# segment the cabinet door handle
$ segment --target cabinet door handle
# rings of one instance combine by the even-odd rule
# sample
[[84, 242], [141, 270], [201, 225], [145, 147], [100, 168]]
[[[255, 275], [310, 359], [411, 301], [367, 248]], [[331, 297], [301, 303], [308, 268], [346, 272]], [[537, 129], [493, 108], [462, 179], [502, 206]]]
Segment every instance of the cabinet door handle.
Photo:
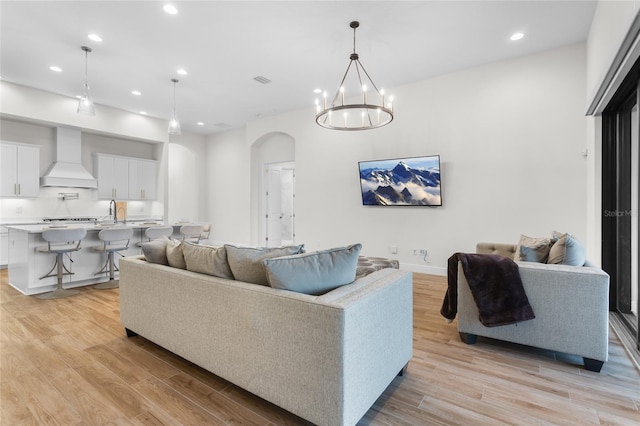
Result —
[[17, 195], [18, 194], [17, 189], [17, 184], [14, 183], [14, 195]]
[[143, 188], [141, 191], [142, 199], [145, 199], [145, 191]]
[[18, 194], [21, 194], [21, 187], [19, 183], [18, 186]]

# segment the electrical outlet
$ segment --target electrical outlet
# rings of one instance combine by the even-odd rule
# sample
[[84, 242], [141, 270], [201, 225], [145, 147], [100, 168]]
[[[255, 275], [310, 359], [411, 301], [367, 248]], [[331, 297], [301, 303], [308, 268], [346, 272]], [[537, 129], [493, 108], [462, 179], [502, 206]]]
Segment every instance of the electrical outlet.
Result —
[[16, 214], [22, 214], [22, 207], [17, 207], [16, 210]]
[[397, 254], [398, 247], [396, 246], [390, 246], [390, 253], [393, 254]]

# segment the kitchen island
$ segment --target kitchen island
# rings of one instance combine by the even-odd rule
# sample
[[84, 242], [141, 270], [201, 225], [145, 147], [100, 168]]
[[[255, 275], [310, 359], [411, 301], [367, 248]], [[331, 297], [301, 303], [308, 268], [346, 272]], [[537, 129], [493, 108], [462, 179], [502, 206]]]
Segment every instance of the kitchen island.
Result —
[[[38, 247], [47, 246], [47, 242], [42, 237], [42, 232], [49, 225], [36, 224], [32, 225], [16, 225], [8, 226], [8, 272], [9, 284], [25, 295], [31, 295], [53, 291], [57, 285], [57, 280], [55, 276], [44, 278], [39, 278], [49, 273], [55, 262], [55, 256], [50, 254], [37, 251]], [[69, 224], [64, 227], [85, 228], [87, 233], [81, 244], [81, 249], [65, 257], [65, 265], [73, 274], [63, 276], [63, 288], [71, 288], [103, 282], [108, 280], [108, 272], [96, 275], [106, 263], [106, 254], [94, 251], [93, 247], [103, 245], [98, 236], [99, 231], [107, 226], [88, 224]], [[142, 254], [138, 243], [146, 240], [144, 232], [146, 228], [155, 224], [136, 223], [123, 225], [135, 229], [128, 250], [120, 252], [125, 256]], [[174, 224], [174, 238], [178, 237], [181, 224]], [[115, 256], [116, 265], [121, 256]]]

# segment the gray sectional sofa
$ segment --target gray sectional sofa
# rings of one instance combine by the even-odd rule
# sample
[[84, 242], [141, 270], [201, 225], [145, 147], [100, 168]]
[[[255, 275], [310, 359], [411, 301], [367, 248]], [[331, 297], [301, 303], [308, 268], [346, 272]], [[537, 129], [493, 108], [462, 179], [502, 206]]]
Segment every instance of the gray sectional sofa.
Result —
[[[518, 261], [519, 272], [526, 294], [535, 314], [535, 319], [514, 324], [495, 327], [486, 327], [479, 321], [479, 313], [460, 263], [458, 265], [458, 300], [457, 304], [458, 327], [462, 340], [468, 343], [475, 343], [476, 336], [482, 336], [580, 356], [584, 358], [585, 369], [599, 371], [608, 358], [608, 337], [609, 275], [588, 261], [584, 266], [575, 266], [522, 262]], [[476, 252], [482, 254], [496, 254], [513, 258], [517, 246], [509, 244], [481, 243], [477, 245]]]
[[163, 265], [150, 263], [143, 256], [123, 258], [120, 262], [120, 316], [128, 335], [138, 334], [227, 380], [317, 425], [353, 425], [362, 417], [398, 374], [402, 372], [412, 356], [412, 276], [410, 272], [388, 269], [380, 270], [319, 296], [315, 296], [222, 278]]

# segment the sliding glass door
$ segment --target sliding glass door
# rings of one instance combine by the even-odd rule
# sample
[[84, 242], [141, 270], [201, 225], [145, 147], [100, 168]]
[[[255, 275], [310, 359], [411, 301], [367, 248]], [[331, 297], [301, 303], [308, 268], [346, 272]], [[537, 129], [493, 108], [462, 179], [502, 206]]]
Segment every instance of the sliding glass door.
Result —
[[640, 231], [638, 212], [640, 193], [640, 117], [639, 104], [640, 64], [631, 72], [602, 115], [603, 123], [602, 201], [603, 209], [602, 232], [602, 268], [611, 275], [610, 302], [610, 309], [617, 317], [632, 341], [640, 350], [640, 344], [638, 308], [640, 249], [639, 251]]

